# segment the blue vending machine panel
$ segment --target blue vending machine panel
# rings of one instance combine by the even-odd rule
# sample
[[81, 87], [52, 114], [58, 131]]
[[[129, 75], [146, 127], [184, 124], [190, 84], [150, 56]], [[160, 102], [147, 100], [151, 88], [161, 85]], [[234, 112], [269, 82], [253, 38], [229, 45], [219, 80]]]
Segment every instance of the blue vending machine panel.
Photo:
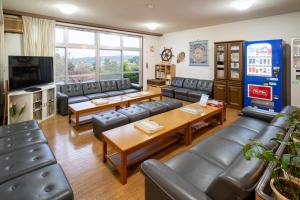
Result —
[[245, 42], [244, 49], [245, 54], [244, 63], [245, 68], [244, 73], [244, 107], [249, 106], [254, 107], [260, 109], [268, 110], [278, 112], [282, 109], [283, 105], [284, 92], [283, 91], [283, 75], [284, 71], [283, 60], [283, 40], [268, 40], [264, 41], [259, 41]]

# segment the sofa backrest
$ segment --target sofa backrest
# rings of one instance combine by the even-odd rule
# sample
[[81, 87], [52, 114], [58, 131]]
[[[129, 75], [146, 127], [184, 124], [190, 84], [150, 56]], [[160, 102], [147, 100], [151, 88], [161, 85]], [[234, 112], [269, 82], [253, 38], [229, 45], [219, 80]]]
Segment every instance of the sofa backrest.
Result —
[[175, 77], [172, 79], [171, 86], [175, 87], [179, 87], [182, 88], [183, 84], [183, 83], [185, 79], [180, 77]]
[[198, 82], [198, 80], [196, 79], [187, 78], [184, 80], [183, 87], [183, 88], [192, 89], [196, 89]]
[[197, 90], [204, 91], [211, 93], [212, 93], [213, 87], [213, 81], [209, 80], [199, 80], [196, 88]]
[[115, 91], [117, 90], [116, 80], [108, 80], [104, 81], [100, 81], [100, 85], [101, 85], [102, 92]]
[[101, 87], [99, 82], [97, 81], [92, 81], [94, 82], [90, 82], [82, 83], [83, 89], [83, 93], [86, 95], [96, 93], [100, 93], [101, 91]]
[[126, 78], [125, 79], [117, 80], [116, 81], [117, 86], [119, 90], [123, 90], [132, 88], [131, 87], [131, 84], [130, 79]]
[[61, 92], [69, 96], [69, 97], [78, 96], [82, 96], [83, 94], [82, 84], [80, 83], [70, 83], [72, 84], [67, 84], [61, 85]]

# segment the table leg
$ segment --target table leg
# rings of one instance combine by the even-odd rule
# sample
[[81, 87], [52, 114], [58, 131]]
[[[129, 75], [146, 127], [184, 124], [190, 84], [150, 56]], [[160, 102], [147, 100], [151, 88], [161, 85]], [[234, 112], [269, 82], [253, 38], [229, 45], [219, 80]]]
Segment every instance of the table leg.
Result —
[[79, 114], [77, 111], [75, 114], [75, 129], [78, 130], [79, 128]]
[[184, 134], [185, 141], [184, 142], [186, 146], [190, 145], [191, 144], [192, 136], [191, 124], [190, 124], [186, 127], [185, 132], [185, 136]]
[[73, 112], [69, 109], [68, 113], [68, 117], [69, 123], [71, 123], [72, 113]]
[[124, 186], [127, 182], [127, 156], [125, 152], [121, 152], [120, 154], [121, 158], [120, 169], [121, 178], [121, 182]]
[[107, 153], [107, 144], [105, 140], [103, 139], [102, 138], [103, 146], [103, 158], [102, 156], [103, 163], [106, 163], [107, 161], [107, 157], [106, 159]]
[[161, 101], [163, 96], [162, 95], [162, 94], [159, 96], [160, 98]]

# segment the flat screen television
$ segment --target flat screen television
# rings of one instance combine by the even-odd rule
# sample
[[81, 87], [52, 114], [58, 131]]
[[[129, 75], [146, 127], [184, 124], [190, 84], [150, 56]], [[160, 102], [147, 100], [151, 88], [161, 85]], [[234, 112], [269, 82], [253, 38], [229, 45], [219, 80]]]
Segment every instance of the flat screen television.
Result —
[[53, 57], [26, 56], [9, 56], [9, 87], [10, 91], [19, 90], [46, 84], [53, 82], [54, 75], [53, 66]]

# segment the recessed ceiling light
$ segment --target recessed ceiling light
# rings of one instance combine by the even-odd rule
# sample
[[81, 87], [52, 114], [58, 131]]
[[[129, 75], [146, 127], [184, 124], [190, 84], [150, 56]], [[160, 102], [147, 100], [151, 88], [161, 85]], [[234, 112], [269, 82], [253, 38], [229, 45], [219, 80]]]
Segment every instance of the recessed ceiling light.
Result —
[[250, 8], [253, 4], [254, 3], [253, 0], [237, 0], [233, 2], [232, 5], [235, 9], [240, 10], [246, 10]]
[[153, 9], [154, 7], [154, 5], [153, 4], [149, 4], [146, 6], [150, 9]]
[[56, 6], [62, 13], [70, 15], [72, 14], [77, 10], [79, 9], [75, 6], [70, 4], [59, 4]]
[[157, 23], [146, 23], [145, 25], [148, 29], [153, 30], [157, 29], [160, 25]]

